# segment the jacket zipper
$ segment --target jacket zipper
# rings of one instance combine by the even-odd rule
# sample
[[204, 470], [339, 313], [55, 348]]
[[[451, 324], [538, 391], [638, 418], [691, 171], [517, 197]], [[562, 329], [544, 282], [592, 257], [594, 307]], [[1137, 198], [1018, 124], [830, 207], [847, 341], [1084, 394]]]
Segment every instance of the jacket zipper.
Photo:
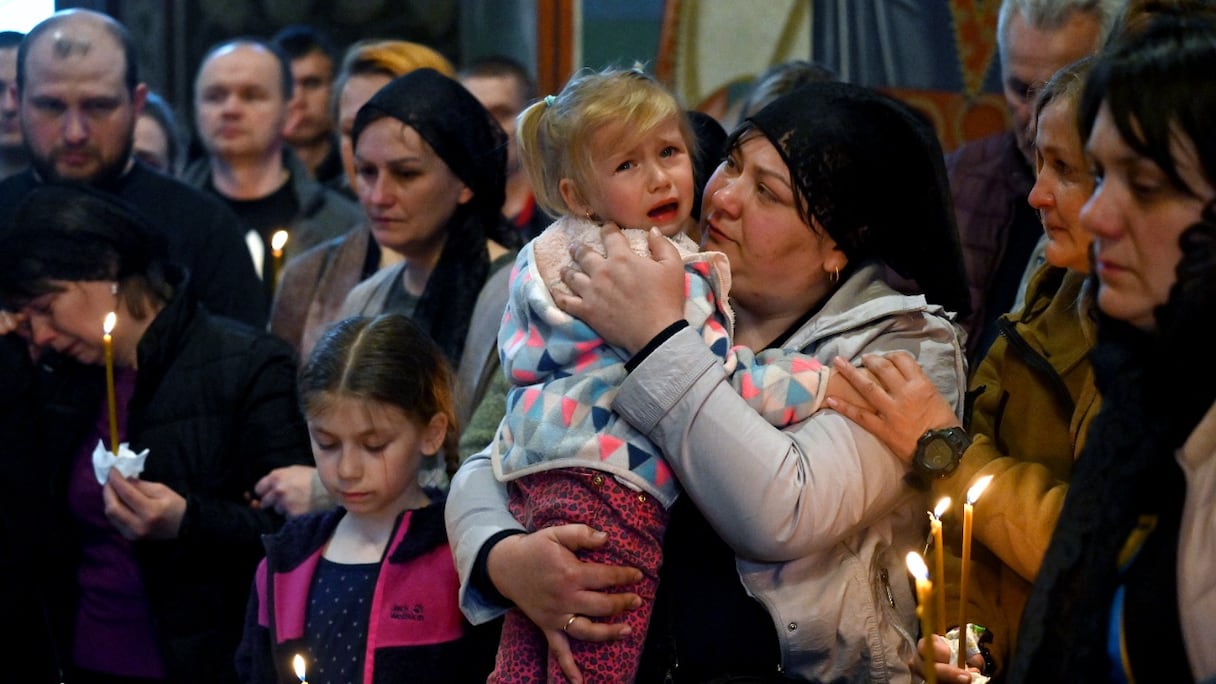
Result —
[[1063, 381], [1060, 375], [1044, 356], [1030, 346], [1028, 342], [1015, 330], [1014, 323], [1001, 317], [998, 321], [998, 327], [1001, 334], [1005, 336], [1011, 346], [1021, 355], [1028, 366], [1044, 375], [1050, 388], [1065, 409], [1068, 416], [1075, 412], [1075, 403], [1068, 388]]

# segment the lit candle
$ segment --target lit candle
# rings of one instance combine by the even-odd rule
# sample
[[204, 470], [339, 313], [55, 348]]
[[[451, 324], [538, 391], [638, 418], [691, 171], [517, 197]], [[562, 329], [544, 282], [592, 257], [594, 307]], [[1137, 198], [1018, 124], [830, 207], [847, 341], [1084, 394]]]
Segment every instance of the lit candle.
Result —
[[951, 497], [944, 497], [939, 500], [934, 509], [930, 514], [930, 524], [934, 542], [935, 565], [933, 577], [936, 581], [935, 595], [936, 599], [936, 633], [944, 635], [946, 631], [946, 587], [945, 579], [943, 541], [941, 517], [949, 508], [952, 502]]
[[293, 669], [301, 684], [307, 684], [305, 669], [305, 661], [302, 655], [296, 654], [293, 659]]
[[119, 451], [119, 440], [117, 422], [112, 336], [110, 336], [116, 324], [116, 315], [113, 311], [105, 317], [103, 324], [103, 344], [107, 389], [107, 398], [111, 451], [116, 456]]
[[271, 239], [272, 257], [271, 286], [276, 286], [281, 269], [283, 257], [283, 251], [289, 237], [288, 231], [281, 229], [274, 232]]
[[960, 589], [958, 616], [958, 645], [956, 661], [956, 666], [961, 669], [965, 667], [967, 648], [968, 623], [965, 618], [967, 593], [969, 577], [969, 562], [972, 532], [973, 506], [983, 492], [992, 480], [992, 476], [988, 475], [977, 480], [969, 489], [963, 509], [963, 530]]
[[921, 654], [925, 679], [928, 684], [936, 684], [934, 645], [932, 621], [929, 617], [929, 609], [931, 604], [932, 584], [929, 579], [928, 568], [920, 554], [914, 551], [908, 553], [906, 557], [906, 563], [909, 573], [915, 578], [917, 593], [917, 615], [920, 621], [923, 638], [921, 648]]

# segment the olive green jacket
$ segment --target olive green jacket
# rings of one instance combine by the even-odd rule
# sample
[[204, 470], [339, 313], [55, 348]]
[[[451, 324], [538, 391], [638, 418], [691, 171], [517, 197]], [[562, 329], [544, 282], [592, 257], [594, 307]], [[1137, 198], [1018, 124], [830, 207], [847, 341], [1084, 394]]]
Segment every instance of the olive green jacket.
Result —
[[1100, 404], [1088, 355], [1096, 341], [1093, 292], [1085, 274], [1045, 265], [1032, 277], [1023, 309], [1000, 318], [1001, 333], [972, 376], [970, 395], [974, 400], [967, 427], [974, 440], [953, 475], [934, 484], [933, 501], [949, 495], [954, 503], [944, 518], [946, 546], [947, 627], [958, 623], [962, 505], [969, 487], [978, 476], [994, 475], [993, 481], [975, 505], [971, 579], [968, 586], [966, 622], [987, 626], [994, 639], [990, 648], [999, 668], [1012, 653], [1023, 608], [1061, 510], [1074, 460], [1079, 456], [1090, 424]]

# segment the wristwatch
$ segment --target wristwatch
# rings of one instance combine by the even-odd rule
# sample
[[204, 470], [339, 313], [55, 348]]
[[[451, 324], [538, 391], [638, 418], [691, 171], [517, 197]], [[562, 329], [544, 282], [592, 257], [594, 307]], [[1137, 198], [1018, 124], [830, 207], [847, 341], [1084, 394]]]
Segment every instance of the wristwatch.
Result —
[[941, 429], [931, 429], [919, 438], [913, 460], [914, 470], [927, 480], [945, 478], [956, 469], [964, 452], [971, 445], [971, 438], [960, 426]]

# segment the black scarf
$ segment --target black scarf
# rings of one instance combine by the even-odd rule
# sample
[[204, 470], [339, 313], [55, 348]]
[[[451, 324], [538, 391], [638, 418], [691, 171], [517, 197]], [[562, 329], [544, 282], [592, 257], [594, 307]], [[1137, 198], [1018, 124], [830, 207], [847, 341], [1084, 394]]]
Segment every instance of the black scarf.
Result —
[[[1110, 318], [1100, 318], [1099, 341], [1092, 358], [1103, 407], [1090, 428], [1089, 438], [1070, 479], [1070, 489], [1022, 619], [1009, 682], [1107, 681], [1111, 670], [1107, 647], [1112, 604], [1118, 587], [1124, 587], [1128, 651], [1142, 678], [1166, 681], [1192, 681], [1182, 644], [1177, 607], [1176, 550], [1185, 483], [1174, 455], [1216, 399], [1216, 365], [1205, 362], [1210, 338], [1205, 328], [1216, 313], [1216, 213], [1210, 204], [1201, 222], [1182, 233], [1183, 257], [1167, 304], [1156, 311], [1157, 334], [1149, 334]], [[1120, 551], [1143, 516], [1152, 516], [1157, 524], [1133, 561], [1119, 569]]]

